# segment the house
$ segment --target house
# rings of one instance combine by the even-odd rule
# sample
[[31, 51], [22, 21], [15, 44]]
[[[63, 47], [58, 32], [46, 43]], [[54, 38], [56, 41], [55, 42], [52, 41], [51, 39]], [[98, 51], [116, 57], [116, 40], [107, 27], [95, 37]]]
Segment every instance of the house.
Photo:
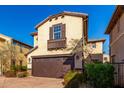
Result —
[[[1, 34], [0, 35], [0, 62], [1, 60], [0, 65], [0, 73], [1, 75], [3, 69], [5, 72], [5, 68], [6, 70], [10, 70], [11, 66], [18, 65], [22, 66], [26, 66], [27, 64], [27, 60], [25, 56], [26, 53], [30, 51], [29, 50], [33, 47], [29, 45], [14, 39], [8, 36]], [[10, 53], [8, 52], [7, 52], [8, 54], [6, 56], [7, 56], [6, 59], [3, 60], [6, 61], [4, 60], [8, 61], [3, 63], [5, 64], [6, 63], [7, 66], [6, 67], [2, 66], [2, 61], [4, 56], [3, 56], [5, 51], [9, 51], [11, 51], [11, 52], [13, 54], [9, 54]], [[16, 58], [12, 57], [15, 56], [16, 56]], [[12, 51], [16, 51], [14, 52], [12, 52]], [[17, 52], [16, 53], [16, 54], [13, 53]], [[2, 52], [2, 56], [1, 54]]]
[[117, 6], [117, 7], [112, 17], [105, 33], [106, 35], [107, 33], [110, 37], [110, 59], [112, 63], [124, 62], [124, 55], [123, 57], [124, 53], [124, 48], [123, 50], [124, 45], [123, 40], [124, 42], [124, 31], [123, 27], [124, 21], [124, 6]]
[[92, 40], [88, 40], [87, 45], [86, 45], [84, 50], [85, 58], [86, 61], [89, 62], [93, 61], [94, 62], [98, 61], [101, 62], [109, 62], [109, 56], [106, 54], [104, 54], [103, 47], [103, 45], [105, 41], [105, 39], [96, 39]]
[[[87, 34], [88, 18], [88, 14], [83, 13], [71, 12], [70, 12], [65, 11], [58, 14], [52, 15], [48, 17], [37, 25], [35, 27], [37, 31], [32, 33], [31, 35], [34, 37], [34, 48], [27, 53], [28, 68], [32, 70], [32, 75], [34, 76], [53, 77], [59, 78], [64, 76], [63, 75], [69, 70], [74, 69], [82, 70], [82, 48], [84, 41], [87, 41]], [[75, 45], [74, 43], [75, 41]]]
[[114, 65], [115, 69], [115, 85], [117, 86], [124, 87], [124, 78], [123, 80], [124, 76], [124, 48], [123, 50], [124, 46], [124, 25], [123, 27], [124, 23], [124, 6], [122, 5], [118, 5], [115, 10], [115, 12], [114, 12], [112, 17], [106, 30], [105, 33], [106, 34], [110, 36], [110, 60], [113, 65]]

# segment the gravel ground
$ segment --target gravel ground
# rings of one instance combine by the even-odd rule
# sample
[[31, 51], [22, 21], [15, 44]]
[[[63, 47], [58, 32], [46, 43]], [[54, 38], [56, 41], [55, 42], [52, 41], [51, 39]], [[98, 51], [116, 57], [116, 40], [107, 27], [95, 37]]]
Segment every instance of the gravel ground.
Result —
[[12, 78], [0, 77], [0, 88], [62, 88], [63, 87], [62, 83], [63, 79], [50, 78], [42, 77], [33, 77], [19, 78]]

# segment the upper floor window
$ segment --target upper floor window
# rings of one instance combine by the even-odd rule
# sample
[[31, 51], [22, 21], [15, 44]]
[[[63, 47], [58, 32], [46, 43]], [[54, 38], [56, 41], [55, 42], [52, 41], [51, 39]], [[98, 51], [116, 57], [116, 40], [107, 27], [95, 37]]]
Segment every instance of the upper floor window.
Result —
[[96, 43], [93, 43], [92, 46], [92, 48], [96, 48]]
[[60, 24], [58, 25], [53, 26], [53, 35], [54, 39], [61, 39], [61, 34], [62, 28]]

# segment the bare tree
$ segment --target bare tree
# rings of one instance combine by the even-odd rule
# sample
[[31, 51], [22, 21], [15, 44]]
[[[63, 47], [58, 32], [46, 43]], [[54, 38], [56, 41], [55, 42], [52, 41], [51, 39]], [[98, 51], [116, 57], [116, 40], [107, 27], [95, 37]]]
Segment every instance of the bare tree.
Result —
[[93, 49], [91, 45], [92, 44], [85, 44], [87, 45], [83, 46], [83, 51], [85, 56], [84, 57], [86, 63], [91, 63], [92, 61], [92, 57]]
[[88, 59], [87, 61], [86, 59], [88, 56], [91, 63], [92, 57], [92, 55], [91, 57], [93, 50], [93, 49], [90, 44], [86, 44], [88, 43], [84, 40], [82, 39], [78, 40], [80, 39], [73, 39], [68, 43], [70, 43], [70, 47], [69, 47], [65, 50], [72, 50], [72, 54], [74, 54], [78, 52], [82, 51], [82, 61], [86, 63], [89, 63]]

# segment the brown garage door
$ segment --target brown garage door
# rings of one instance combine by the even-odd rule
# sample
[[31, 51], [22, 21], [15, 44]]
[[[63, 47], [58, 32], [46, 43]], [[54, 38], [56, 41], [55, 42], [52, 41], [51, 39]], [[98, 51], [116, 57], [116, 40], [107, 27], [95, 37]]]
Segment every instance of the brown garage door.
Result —
[[53, 77], [58, 78], [63, 77], [63, 76], [66, 72], [72, 68], [72, 64], [73, 60], [72, 59], [62, 58], [64, 57], [60, 58], [33, 58], [32, 65], [32, 74], [33, 76], [46, 77]]

